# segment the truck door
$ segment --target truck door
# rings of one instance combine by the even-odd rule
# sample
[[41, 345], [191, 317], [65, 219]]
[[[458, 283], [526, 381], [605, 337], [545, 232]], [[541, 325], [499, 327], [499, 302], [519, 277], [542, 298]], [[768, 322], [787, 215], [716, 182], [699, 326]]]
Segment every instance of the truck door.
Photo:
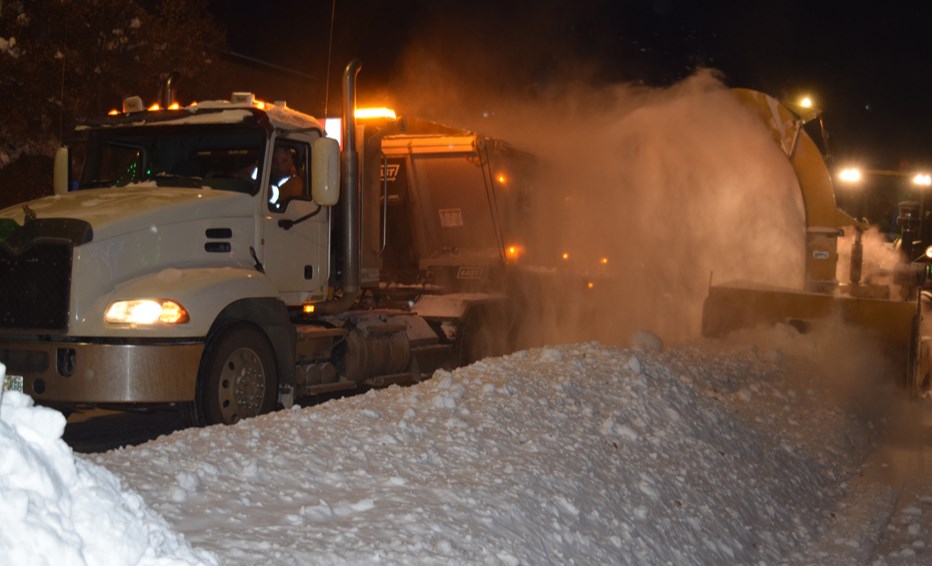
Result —
[[270, 172], [263, 182], [264, 205], [262, 246], [263, 250], [262, 262], [267, 276], [274, 282], [286, 304], [293, 305], [324, 298], [329, 273], [327, 268], [329, 225], [329, 209], [315, 204], [310, 195], [310, 158], [311, 146], [309, 140], [278, 137], [268, 158], [269, 162], [264, 170]]

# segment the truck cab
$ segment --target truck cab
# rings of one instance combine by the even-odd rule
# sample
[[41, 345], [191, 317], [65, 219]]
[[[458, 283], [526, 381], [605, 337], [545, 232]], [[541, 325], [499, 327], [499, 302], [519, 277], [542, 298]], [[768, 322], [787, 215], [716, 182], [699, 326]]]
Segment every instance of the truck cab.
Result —
[[406, 225], [389, 221], [382, 139], [393, 129], [383, 124], [357, 124], [355, 117], [355, 78], [360, 66], [353, 61], [344, 72], [344, 104], [340, 143], [327, 136], [320, 122], [281, 103], [263, 103], [247, 93], [234, 93], [230, 100], [202, 102], [168, 109], [146, 108], [138, 97], [125, 100], [122, 110], [81, 125], [83, 167], [73, 176], [70, 165], [79, 151], [61, 151], [56, 161], [55, 195], [0, 210], [0, 358], [23, 391], [40, 403], [67, 411], [88, 407], [177, 406], [193, 425], [229, 423], [293, 404], [296, 399], [331, 391], [418, 381], [441, 367], [451, 368], [479, 354], [466, 347], [476, 309], [507, 300], [490, 289], [467, 295], [423, 285], [402, 301], [386, 301], [386, 250], [408, 246], [404, 234], [427, 220], [415, 214]]

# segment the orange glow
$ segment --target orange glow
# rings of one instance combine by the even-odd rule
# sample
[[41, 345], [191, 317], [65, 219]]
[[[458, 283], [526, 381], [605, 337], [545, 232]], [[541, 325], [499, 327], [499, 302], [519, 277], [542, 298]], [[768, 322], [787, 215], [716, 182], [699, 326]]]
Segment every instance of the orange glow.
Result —
[[506, 185], [507, 183], [507, 179], [505, 175], [506, 174], [500, 173], [497, 177], [497, 181], [502, 185]]
[[395, 120], [396, 118], [396, 114], [394, 110], [386, 107], [374, 107], [370, 108], [356, 108], [354, 114], [355, 118], [360, 119], [364, 119], [385, 118]]
[[307, 303], [303, 305], [303, 309], [302, 309], [305, 314], [313, 314], [315, 311], [315, 305], [310, 303]]
[[160, 322], [172, 324], [184, 323], [189, 321], [189, 316], [186, 310], [179, 304], [170, 300], [164, 300], [161, 305], [162, 309], [159, 318]]
[[178, 102], [174, 102], [170, 104], [168, 108], [170, 110], [177, 110], [181, 108], [180, 104]]
[[121, 113], [116, 109], [111, 109], [108, 113], [108, 115], [113, 116], [118, 115]]
[[157, 111], [162, 109], [158, 103], [154, 103], [147, 109], [150, 111]]
[[565, 261], [569, 260], [570, 256], [571, 255], [567, 252], [563, 252], [562, 255], [562, 259]]
[[524, 252], [523, 246], [512, 244], [505, 248], [506, 259], [509, 261], [516, 261]]
[[603, 265], [607, 265], [608, 261], [608, 259], [607, 257], [603, 257], [600, 259], [600, 263]]
[[587, 283], [587, 288], [589, 289], [593, 289], [595, 285], [594, 282], [590, 281], [588, 282]]
[[253, 105], [257, 108], [263, 111], [266, 107], [266, 103], [263, 101], [258, 100], [254, 100]]

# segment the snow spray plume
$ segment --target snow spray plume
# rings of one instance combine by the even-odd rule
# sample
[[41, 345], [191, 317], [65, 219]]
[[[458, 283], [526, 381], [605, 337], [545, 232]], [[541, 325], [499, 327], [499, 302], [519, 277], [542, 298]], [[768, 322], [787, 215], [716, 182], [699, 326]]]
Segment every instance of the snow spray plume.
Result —
[[778, 353], [789, 379], [796, 384], [798, 389], [818, 394], [825, 405], [842, 407], [848, 413], [864, 421], [877, 422], [880, 418], [899, 413], [905, 400], [896, 385], [901, 360], [893, 359], [892, 355], [883, 351], [880, 341], [867, 329], [846, 324], [838, 315], [813, 321], [804, 334], [789, 325], [748, 329], [730, 335], [724, 342], [752, 346], [762, 352], [769, 352], [769, 358]]
[[[892, 286], [894, 282], [894, 269], [900, 261], [900, 255], [898, 251], [886, 242], [886, 238], [875, 225], [862, 233], [862, 242], [863, 248], [860, 283], [871, 285]], [[853, 228], [847, 226], [844, 236], [838, 239], [838, 261], [836, 269], [836, 279], [843, 283], [850, 281], [851, 259], [851, 251], [854, 245], [855, 235]]]
[[[571, 259], [564, 267], [585, 278], [597, 274], [596, 293], [562, 293], [557, 296], [539, 296], [533, 301], [543, 313], [527, 343], [595, 339], [623, 344], [635, 330], [647, 329], [671, 342], [698, 335], [702, 307], [711, 273], [717, 282], [736, 279], [800, 287], [803, 279], [804, 225], [801, 195], [792, 168], [762, 123], [746, 109], [712, 72], [703, 71], [666, 90], [620, 85], [596, 88], [580, 84], [562, 86], [560, 96], [488, 95], [471, 91], [451, 66], [439, 63], [420, 52], [410, 77], [427, 77], [440, 91], [427, 90], [418, 79], [404, 97], [410, 112], [503, 139], [538, 156], [541, 170], [532, 199], [528, 247], [558, 264], [563, 251]], [[438, 102], [449, 95], [453, 103]]]

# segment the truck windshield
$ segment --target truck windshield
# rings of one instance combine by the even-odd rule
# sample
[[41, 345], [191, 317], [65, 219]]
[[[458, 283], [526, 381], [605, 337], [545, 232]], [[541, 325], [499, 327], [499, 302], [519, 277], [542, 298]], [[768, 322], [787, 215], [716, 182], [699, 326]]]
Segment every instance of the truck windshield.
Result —
[[149, 126], [126, 128], [107, 128], [94, 130], [89, 133], [87, 151], [78, 190], [105, 187], [121, 187], [132, 183], [153, 182], [158, 186], [199, 188], [203, 187], [247, 193], [254, 196], [258, 191], [266, 138], [264, 130], [253, 128], [219, 126], [188, 125], [184, 126]]

